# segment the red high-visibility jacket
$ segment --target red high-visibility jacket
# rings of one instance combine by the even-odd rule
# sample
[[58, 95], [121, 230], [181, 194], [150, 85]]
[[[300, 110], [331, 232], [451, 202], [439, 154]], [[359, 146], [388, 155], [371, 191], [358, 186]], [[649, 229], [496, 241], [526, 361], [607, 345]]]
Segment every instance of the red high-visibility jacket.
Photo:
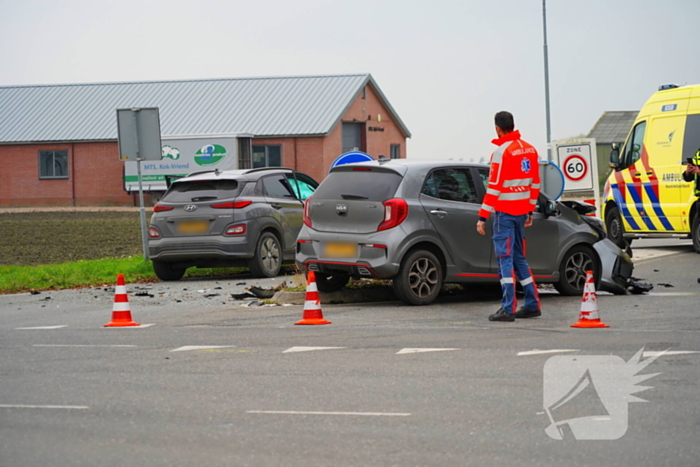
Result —
[[532, 212], [535, 208], [540, 189], [538, 154], [534, 147], [520, 138], [520, 132], [516, 130], [492, 141], [498, 147], [491, 157], [491, 162], [487, 192], [479, 212], [479, 217], [484, 220], [488, 218], [491, 212], [496, 211], [514, 215], [520, 215]]

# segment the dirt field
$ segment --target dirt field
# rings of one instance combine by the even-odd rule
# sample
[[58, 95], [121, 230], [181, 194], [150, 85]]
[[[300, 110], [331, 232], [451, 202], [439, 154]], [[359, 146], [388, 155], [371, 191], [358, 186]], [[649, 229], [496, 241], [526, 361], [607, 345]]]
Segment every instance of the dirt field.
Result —
[[[142, 248], [139, 213], [138, 209], [130, 208], [53, 208], [49, 210], [39, 210], [35, 208], [19, 208], [0, 210], [0, 265], [33, 265], [61, 263], [69, 261], [127, 257], [142, 254]], [[147, 212], [147, 222], [151, 213]]]

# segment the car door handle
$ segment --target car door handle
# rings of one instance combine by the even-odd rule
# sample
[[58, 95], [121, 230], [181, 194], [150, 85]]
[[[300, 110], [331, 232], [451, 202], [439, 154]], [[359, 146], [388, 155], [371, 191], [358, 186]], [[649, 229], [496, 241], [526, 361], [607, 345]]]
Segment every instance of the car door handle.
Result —
[[431, 210], [430, 213], [436, 215], [440, 218], [441, 218], [448, 214], [446, 211], [441, 210], [437, 209], [438, 210]]
[[638, 172], [633, 175], [636, 177], [638, 177], [642, 175], [640, 174], [642, 173]]
[[274, 203], [269, 204], [275, 209], [281, 209], [282, 207], [282, 205], [280, 204]]

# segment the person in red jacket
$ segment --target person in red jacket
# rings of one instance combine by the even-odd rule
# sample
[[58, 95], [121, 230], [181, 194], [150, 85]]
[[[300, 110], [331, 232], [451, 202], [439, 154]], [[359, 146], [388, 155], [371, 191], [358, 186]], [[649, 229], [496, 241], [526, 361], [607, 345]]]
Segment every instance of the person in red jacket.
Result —
[[[493, 212], [493, 233], [492, 237], [499, 266], [499, 272], [502, 291], [501, 308], [488, 317], [490, 321], [513, 321], [517, 318], [529, 318], [541, 316], [540, 304], [536, 285], [525, 256], [524, 228], [532, 225], [533, 219], [532, 214], [536, 206], [540, 185], [538, 154], [534, 147], [521, 139], [520, 131], [514, 130], [513, 114], [502, 110], [495, 115], [495, 125], [498, 138], [491, 141], [499, 147], [492, 153], [487, 192], [482, 203], [476, 228], [481, 235], [485, 235], [485, 222]], [[515, 312], [516, 305], [515, 280], [516, 275], [523, 288], [525, 304], [521, 309]]]

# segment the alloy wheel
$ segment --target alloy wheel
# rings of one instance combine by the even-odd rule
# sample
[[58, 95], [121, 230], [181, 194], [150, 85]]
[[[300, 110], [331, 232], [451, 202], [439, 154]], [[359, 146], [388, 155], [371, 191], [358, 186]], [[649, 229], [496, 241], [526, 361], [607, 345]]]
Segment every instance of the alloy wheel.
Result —
[[592, 257], [584, 252], [575, 252], [568, 260], [565, 267], [565, 276], [566, 280], [573, 288], [582, 290], [586, 280], [586, 271], [594, 271], [594, 262]]
[[420, 258], [411, 265], [408, 276], [409, 282], [409, 286], [412, 292], [416, 297], [423, 298], [427, 297], [433, 293], [439, 282], [439, 276], [437, 266], [427, 258]]

